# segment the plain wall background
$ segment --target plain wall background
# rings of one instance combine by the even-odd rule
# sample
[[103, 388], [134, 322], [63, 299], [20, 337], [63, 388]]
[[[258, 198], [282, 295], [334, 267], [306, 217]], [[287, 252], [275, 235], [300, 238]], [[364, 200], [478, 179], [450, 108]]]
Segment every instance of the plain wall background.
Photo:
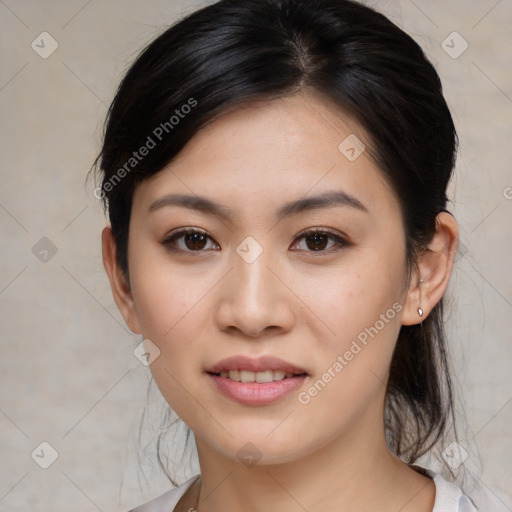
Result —
[[[0, 43], [1, 179], [0, 212], [2, 251], [0, 286], [2, 354], [0, 361], [1, 394], [0, 401], [0, 511], [53, 510], [107, 511], [124, 510], [169, 488], [164, 477], [149, 466], [151, 485], [138, 489], [138, 466], [133, 442], [144, 405], [149, 372], [131, 353], [141, 339], [127, 329], [114, 303], [101, 260], [100, 233], [106, 222], [91, 186], [85, 187], [85, 177], [98, 151], [103, 119], [121, 76], [140, 49], [176, 19], [206, 2], [178, 0], [121, 1], [77, 0], [0, 0]], [[512, 312], [512, 273], [510, 269], [512, 242], [512, 0], [408, 0], [371, 2], [419, 42], [438, 70], [461, 140], [456, 176], [451, 185], [451, 209], [460, 224], [461, 247], [449, 289], [451, 312], [448, 323], [458, 386], [464, 390], [468, 427], [464, 445], [470, 450], [466, 463], [484, 484], [512, 493], [512, 346], [510, 333]], [[46, 470], [35, 463], [30, 454], [45, 440], [58, 452], [58, 459]], [[440, 45], [455, 30], [470, 44], [458, 58], [452, 58]], [[40, 53], [51, 49], [49, 36], [38, 36], [45, 30], [58, 42], [58, 49], [45, 60], [30, 46], [34, 39]], [[49, 460], [49, 448], [41, 447], [33, 458]], [[461, 42], [455, 38], [452, 52], [461, 51]]]

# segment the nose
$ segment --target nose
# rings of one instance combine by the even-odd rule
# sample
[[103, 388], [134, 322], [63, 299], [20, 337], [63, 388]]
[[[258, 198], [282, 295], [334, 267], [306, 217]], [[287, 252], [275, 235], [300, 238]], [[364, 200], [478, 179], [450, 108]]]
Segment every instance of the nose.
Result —
[[233, 333], [237, 332], [252, 338], [257, 338], [272, 334], [290, 331], [295, 323], [295, 314], [293, 306], [293, 294], [283, 281], [285, 281], [280, 274], [279, 268], [269, 251], [264, 251], [255, 261], [247, 262], [235, 252], [232, 259], [233, 267], [224, 280], [216, 313], [216, 321], [220, 330]]

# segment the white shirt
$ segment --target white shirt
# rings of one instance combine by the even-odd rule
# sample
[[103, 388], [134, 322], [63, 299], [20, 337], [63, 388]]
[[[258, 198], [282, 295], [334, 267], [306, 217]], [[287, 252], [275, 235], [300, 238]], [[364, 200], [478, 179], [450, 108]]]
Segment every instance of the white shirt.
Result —
[[[478, 512], [478, 510], [470, 499], [464, 495], [459, 487], [447, 481], [440, 475], [430, 470], [423, 469], [434, 481], [436, 493], [434, 507], [432, 512]], [[195, 475], [180, 486], [173, 489], [154, 499], [131, 510], [128, 512], [172, 512], [179, 500], [198, 477], [200, 475]]]

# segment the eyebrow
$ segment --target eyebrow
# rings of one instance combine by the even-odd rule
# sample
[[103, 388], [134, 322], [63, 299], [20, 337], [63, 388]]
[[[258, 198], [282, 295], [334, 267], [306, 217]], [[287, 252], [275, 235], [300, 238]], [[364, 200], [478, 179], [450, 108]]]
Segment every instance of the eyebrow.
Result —
[[[314, 196], [302, 198], [285, 204], [278, 209], [275, 216], [278, 220], [307, 211], [315, 209], [326, 208], [341, 206], [351, 207], [367, 213], [369, 211], [363, 203], [353, 196], [342, 191], [330, 191]], [[192, 195], [178, 194], [170, 194], [162, 197], [153, 202], [149, 207], [149, 212], [155, 211], [164, 207], [179, 206], [199, 211], [225, 219], [230, 220], [232, 216], [231, 210], [227, 207], [204, 197]]]

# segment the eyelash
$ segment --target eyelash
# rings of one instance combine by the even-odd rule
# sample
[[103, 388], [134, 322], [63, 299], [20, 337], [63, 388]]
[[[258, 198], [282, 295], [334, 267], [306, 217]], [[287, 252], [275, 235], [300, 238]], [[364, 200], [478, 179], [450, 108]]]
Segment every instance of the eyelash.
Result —
[[[304, 251], [320, 256], [325, 255], [348, 247], [353, 244], [345, 238], [328, 230], [321, 228], [310, 228], [298, 234], [294, 240], [294, 244], [298, 241], [304, 238], [304, 239], [316, 234], [327, 236], [336, 243], [336, 246], [326, 249], [322, 249], [318, 251], [310, 250]], [[204, 249], [193, 250], [176, 248], [173, 244], [178, 240], [184, 236], [194, 234], [198, 234], [206, 236], [209, 240], [214, 240], [204, 232], [196, 229], [186, 228], [187, 229], [182, 229], [166, 237], [161, 243], [165, 248], [173, 252], [192, 253], [199, 253], [207, 251]]]

